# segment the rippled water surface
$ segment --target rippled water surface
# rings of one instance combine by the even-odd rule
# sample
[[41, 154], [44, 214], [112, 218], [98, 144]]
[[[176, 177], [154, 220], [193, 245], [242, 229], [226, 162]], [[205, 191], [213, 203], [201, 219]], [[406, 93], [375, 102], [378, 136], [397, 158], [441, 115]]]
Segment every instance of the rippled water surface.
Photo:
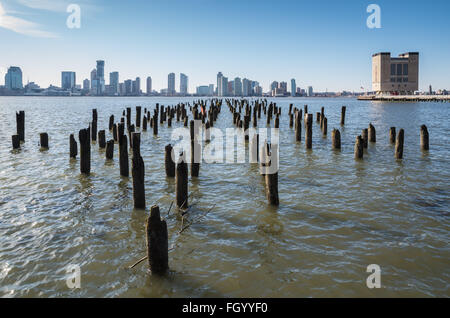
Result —
[[[153, 110], [155, 104], [172, 105], [194, 99], [158, 98], [86, 98], [0, 97], [0, 295], [6, 297], [201, 297], [213, 296], [258, 297], [343, 297], [450, 296], [449, 203], [450, 103], [380, 103], [343, 99], [276, 99], [277, 105], [282, 107], [279, 184], [280, 207], [269, 207], [265, 198], [264, 183], [255, 164], [201, 164], [199, 179], [189, 180], [192, 207], [186, 221], [196, 220], [217, 204], [203, 219], [179, 235], [182, 219], [174, 208], [168, 217], [166, 212], [175, 196], [175, 181], [164, 177], [164, 146], [169, 142], [171, 130], [164, 124], [155, 138], [151, 131], [142, 133], [141, 151], [145, 164], [145, 182], [147, 207], [157, 203], [168, 221], [170, 274], [164, 278], [151, 277], [146, 261], [132, 269], [127, 268], [146, 254], [145, 223], [148, 211], [133, 210], [131, 179], [120, 178], [116, 143], [113, 163], [105, 163], [105, 152], [94, 143], [91, 150], [92, 174], [88, 177], [79, 174], [79, 157], [74, 161], [69, 159], [69, 135], [87, 127], [95, 107], [99, 114], [98, 130], [107, 128], [109, 116], [113, 113], [117, 121], [125, 107], [132, 107], [134, 121], [136, 104]], [[305, 103], [314, 115], [312, 152], [305, 149], [303, 128], [301, 143], [295, 143], [293, 130], [289, 128], [288, 106], [290, 102], [301, 109]], [[354, 139], [371, 122], [377, 130], [377, 143], [369, 145], [363, 161], [356, 162], [353, 157]], [[387, 135], [391, 126], [405, 129], [404, 160], [396, 161]], [[11, 138], [16, 129], [15, 114], [19, 109], [26, 112], [25, 142], [20, 151], [12, 151]], [[370, 263], [381, 266], [381, 288], [375, 290], [366, 288], [366, 268]], [[81, 288], [73, 290], [66, 286], [66, 269], [69, 264], [78, 264], [81, 269]], [[315, 116], [323, 105], [328, 119], [328, 138], [322, 138]], [[430, 152], [420, 151], [419, 136], [421, 124], [427, 124], [430, 135]], [[232, 127], [232, 115], [224, 105], [215, 127]], [[330, 136], [333, 128], [341, 129], [342, 151], [332, 151]], [[49, 133], [49, 151], [39, 151], [39, 132]], [[346, 126], [339, 127], [341, 105], [347, 105]], [[259, 122], [260, 127], [266, 127], [264, 115]]]

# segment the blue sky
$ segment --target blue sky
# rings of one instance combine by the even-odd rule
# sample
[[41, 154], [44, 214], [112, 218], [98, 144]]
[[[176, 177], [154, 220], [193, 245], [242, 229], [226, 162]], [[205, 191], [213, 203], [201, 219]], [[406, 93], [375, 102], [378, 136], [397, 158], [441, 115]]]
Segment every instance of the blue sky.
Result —
[[[313, 86], [315, 91], [362, 90], [371, 88], [371, 54], [387, 50], [394, 55], [410, 51], [420, 51], [420, 88], [426, 90], [431, 83], [435, 89], [443, 88], [450, 89], [450, 18], [450, 0], [423, 1], [387, 0], [304, 1], [300, 0], [150, 0], [143, 1], [103, 0], [0, 0], [0, 84], [3, 84], [4, 74], [10, 65], [21, 66], [25, 80], [35, 81], [45, 88], [50, 84], [60, 85], [60, 71], [65, 70], [76, 71], [78, 84], [88, 77], [97, 59], [105, 59], [105, 73], [120, 71], [120, 81], [139, 76], [143, 82], [148, 75], [152, 76], [154, 89], [167, 88], [167, 73], [176, 72], [178, 89], [180, 72], [189, 75], [189, 88], [192, 93], [196, 86], [215, 82], [217, 72], [221, 71], [230, 78], [245, 77], [259, 81], [266, 92], [272, 80], [289, 82], [294, 77], [300, 87]], [[68, 29], [65, 23], [69, 14], [65, 10], [70, 3], [79, 4], [81, 9], [81, 29]], [[373, 2], [381, 7], [381, 29], [369, 29], [366, 24], [367, 16], [366, 8]]]

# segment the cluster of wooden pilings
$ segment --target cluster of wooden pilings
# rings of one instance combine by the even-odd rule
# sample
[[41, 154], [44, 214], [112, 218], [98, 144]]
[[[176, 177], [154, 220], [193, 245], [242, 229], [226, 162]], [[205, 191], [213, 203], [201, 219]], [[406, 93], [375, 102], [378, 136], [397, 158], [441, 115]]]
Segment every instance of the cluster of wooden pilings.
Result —
[[[145, 192], [145, 164], [141, 155], [141, 133], [150, 128], [154, 136], [158, 136], [158, 127], [166, 125], [170, 129], [175, 121], [190, 129], [191, 147], [191, 158], [186, 158], [186, 152], [176, 154], [170, 143], [165, 146], [164, 166], [167, 178], [175, 178], [175, 201], [178, 208], [183, 210], [189, 207], [188, 189], [189, 167], [191, 178], [198, 178], [200, 173], [201, 143], [210, 141], [210, 130], [217, 120], [222, 108], [222, 99], [194, 100], [192, 105], [182, 103], [172, 106], [157, 105], [153, 110], [136, 106], [135, 122], [132, 123], [132, 107], [124, 108], [120, 120], [116, 122], [115, 116], [110, 114], [108, 128], [112, 135], [112, 139], [106, 141], [106, 130], [98, 130], [98, 109], [92, 109], [92, 119], [87, 128], [80, 129], [78, 133], [79, 151], [76, 136], [71, 133], [69, 137], [69, 154], [72, 159], [80, 155], [80, 172], [88, 176], [91, 172], [91, 145], [98, 142], [99, 148], [106, 148], [105, 154], [106, 160], [113, 160], [116, 143], [121, 177], [129, 177], [130, 163], [130, 151], [134, 208], [139, 209], [146, 209]], [[252, 125], [256, 129], [264, 114], [266, 127], [280, 128], [282, 109], [274, 102], [269, 102], [265, 99], [250, 100], [244, 99], [224, 99], [232, 116], [232, 125], [243, 130], [245, 141], [249, 141], [250, 137], [248, 130]], [[260, 174], [264, 178], [266, 197], [269, 204], [275, 206], [280, 204], [278, 189], [278, 165], [279, 145], [261, 139], [258, 132], [252, 138], [252, 151], [260, 168]], [[168, 269], [168, 244], [167, 223], [160, 218], [159, 206], [152, 206], [146, 225], [147, 233], [147, 241], [148, 263], [153, 273], [164, 274]], [[305, 148], [312, 151], [313, 114], [308, 112], [308, 104], [299, 109], [290, 103], [288, 112], [289, 120], [289, 127], [294, 130], [295, 142], [302, 143], [302, 127], [304, 127]], [[363, 159], [364, 149], [368, 149], [368, 143], [376, 143], [376, 131], [374, 125], [370, 124], [356, 138], [354, 149], [354, 157], [358, 160]], [[25, 142], [25, 111], [16, 112], [17, 134], [12, 136], [13, 149], [19, 149], [21, 143]], [[404, 130], [400, 129], [397, 134], [395, 126], [389, 129], [389, 140], [395, 147], [395, 158], [403, 159]], [[320, 128], [323, 139], [328, 137], [328, 121], [323, 106], [316, 114], [316, 121]], [[422, 150], [429, 151], [429, 135], [426, 125], [420, 127], [420, 145]], [[332, 149], [341, 150], [341, 135], [339, 129], [334, 128], [331, 132]], [[49, 137], [47, 133], [40, 133], [40, 145], [42, 149], [49, 149]], [[344, 126], [346, 118], [346, 106], [342, 106], [339, 125]], [[200, 141], [200, 129], [204, 130], [204, 139]]]

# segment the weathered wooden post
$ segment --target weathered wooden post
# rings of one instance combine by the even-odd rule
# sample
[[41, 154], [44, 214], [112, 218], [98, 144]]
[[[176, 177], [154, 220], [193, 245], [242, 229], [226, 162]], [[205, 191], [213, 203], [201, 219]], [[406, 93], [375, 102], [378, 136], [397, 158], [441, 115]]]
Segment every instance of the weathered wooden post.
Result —
[[141, 127], [141, 106], [136, 106], [136, 127]]
[[19, 135], [19, 140], [20, 142], [24, 142], [26, 140], [24, 139], [25, 133], [25, 113], [24, 111], [20, 111], [17, 113], [16, 111], [16, 115], [17, 133], [18, 137]]
[[131, 109], [132, 108], [128, 107], [126, 109], [126, 117], [127, 129], [131, 124]]
[[98, 114], [97, 109], [92, 109], [92, 121], [98, 121]]
[[131, 150], [133, 148], [132, 144], [133, 138], [132, 140], [132, 135], [135, 131], [135, 125], [133, 124], [128, 127], [128, 134], [130, 146]]
[[88, 129], [82, 129], [79, 131], [80, 151], [80, 173], [85, 174], [89, 175], [90, 173], [90, 141]]
[[91, 124], [91, 135], [92, 141], [96, 141], [97, 139], [97, 121], [95, 120], [93, 120]]
[[298, 110], [296, 113], [295, 111], [295, 131], [296, 141], [299, 142], [301, 141], [301, 114]]
[[291, 113], [289, 115], [290, 118], [289, 123], [289, 127], [292, 128], [294, 124], [294, 115], [295, 114]]
[[118, 142], [118, 137], [117, 124], [114, 123], [113, 126], [113, 138], [114, 142]]
[[155, 136], [158, 135], [158, 116], [155, 114], [153, 117], [153, 133]]
[[360, 135], [356, 137], [356, 140], [354, 148], [354, 155], [355, 159], [363, 159], [363, 141], [361, 135]]
[[364, 148], [368, 148], [368, 129], [363, 129], [362, 132], [362, 136], [361, 134], [362, 138], [363, 146]]
[[119, 144], [119, 157], [120, 171], [120, 175], [124, 177], [128, 177], [129, 176], [129, 172], [128, 151], [128, 145], [127, 138], [124, 134], [124, 123], [120, 123], [118, 126]]
[[341, 119], [340, 123], [342, 127], [343, 126], [345, 125], [345, 120], [346, 106], [342, 106], [341, 113]]
[[316, 122], [320, 123], [321, 121], [321, 113], [320, 112], [316, 112]]
[[78, 153], [77, 147], [77, 143], [75, 139], [73, 134], [71, 134], [70, 137], [69, 141], [70, 145], [70, 158], [76, 158], [76, 157]]
[[98, 132], [99, 144], [99, 148], [105, 148], [106, 146], [106, 141], [105, 130], [101, 130]]
[[133, 187], [133, 191], [134, 207], [137, 209], [145, 209], [145, 187], [144, 185], [145, 169], [143, 160], [140, 154], [140, 133], [132, 133], [133, 146], [132, 167]]
[[165, 147], [165, 166], [166, 176], [171, 178], [175, 177], [175, 163], [173, 159], [174, 154], [173, 153], [173, 148], [170, 143]]
[[142, 127], [143, 131], [147, 131], [147, 127], [148, 121], [146, 115], [144, 115], [142, 123], [143, 129]]
[[270, 205], [279, 206], [278, 185], [278, 145], [271, 145], [270, 159], [270, 168], [269, 169], [271, 173], [265, 174], [266, 188], [266, 194], [268, 201]]
[[178, 160], [176, 171], [176, 199], [177, 207], [184, 209], [188, 207], [188, 169], [184, 152]]
[[46, 133], [40, 133], [40, 143], [41, 149], [49, 149], [48, 140], [48, 134]]
[[396, 128], [394, 127], [390, 127], [390, 131], [389, 135], [390, 141], [391, 144], [395, 144], [396, 136]]
[[12, 135], [12, 143], [13, 149], [20, 149], [20, 139], [19, 135]]
[[421, 149], [427, 151], [429, 150], [429, 134], [426, 125], [422, 125], [421, 127], [420, 134], [420, 141]]
[[275, 119], [275, 127], [273, 128], [279, 128], [279, 124], [280, 120], [279, 119], [279, 115], [277, 115]]
[[332, 141], [332, 148], [335, 149], [341, 149], [341, 140], [340, 131], [338, 129], [334, 129], [333, 128], [331, 137]]
[[404, 130], [402, 129], [400, 129], [397, 136], [396, 140], [395, 149], [395, 155], [396, 159], [401, 159], [403, 158], [403, 154], [404, 136]]
[[307, 114], [306, 112], [307, 116], [306, 125], [305, 137], [306, 143], [305, 142], [306, 148], [307, 149], [312, 149], [312, 125], [313, 115], [311, 114]]
[[322, 122], [322, 128], [323, 136], [327, 136], [327, 117], [323, 117]]
[[368, 132], [369, 138], [369, 142], [371, 142], [375, 143], [376, 141], [376, 130], [374, 126], [370, 123], [369, 125]]
[[111, 160], [113, 159], [114, 149], [114, 140], [109, 140], [106, 145], [106, 158], [107, 160]]
[[113, 129], [114, 121], [114, 115], [111, 115], [109, 119], [109, 130], [111, 131]]
[[167, 225], [165, 220], [161, 220], [159, 207], [155, 205], [151, 207], [150, 215], [147, 220], [146, 228], [147, 244], [147, 258], [150, 269], [152, 274], [159, 275], [163, 275], [167, 273], [169, 268], [168, 265], [168, 236]]

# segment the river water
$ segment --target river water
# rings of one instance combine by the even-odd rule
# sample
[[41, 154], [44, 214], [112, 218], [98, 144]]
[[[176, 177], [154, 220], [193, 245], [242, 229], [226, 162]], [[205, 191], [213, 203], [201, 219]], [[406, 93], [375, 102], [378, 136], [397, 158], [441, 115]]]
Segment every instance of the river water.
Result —
[[[166, 124], [159, 127], [159, 135], [155, 138], [150, 130], [141, 135], [141, 152], [145, 165], [146, 206], [158, 204], [168, 224], [170, 274], [165, 278], [151, 277], [146, 261], [129, 270], [130, 265], [146, 255], [145, 222], [149, 211], [133, 210], [132, 179], [120, 178], [116, 143], [113, 162], [105, 163], [105, 152], [94, 143], [91, 150], [92, 174], [88, 177], [79, 174], [79, 160], [69, 160], [69, 135], [87, 127], [95, 107], [99, 114], [98, 130], [107, 128], [109, 116], [114, 113], [117, 122], [126, 106], [132, 108], [134, 122], [136, 104], [152, 110], [156, 103], [170, 105], [194, 100], [190, 98], [108, 98], [0, 97], [0, 295], [5, 297], [361, 297], [450, 296], [450, 251], [449, 247], [450, 189], [450, 108], [448, 103], [383, 103], [347, 99], [291, 98], [272, 99], [283, 108], [280, 127], [279, 207], [268, 206], [264, 190], [264, 183], [256, 165], [248, 163], [234, 164], [218, 163], [201, 165], [199, 179], [189, 180], [191, 210], [183, 222], [197, 222], [180, 234], [182, 220], [175, 208], [166, 214], [175, 196], [175, 181], [164, 177], [164, 146], [169, 143], [171, 131]], [[300, 109], [306, 103], [313, 115], [313, 151], [305, 150], [303, 129], [301, 143], [296, 143], [293, 129], [289, 128], [288, 106], [291, 102]], [[354, 139], [371, 122], [377, 130], [377, 142], [370, 145], [362, 161], [355, 161], [353, 155]], [[11, 138], [16, 129], [15, 111], [26, 111], [25, 141], [20, 151], [12, 151]], [[389, 141], [390, 126], [405, 129], [404, 160], [397, 161]], [[381, 289], [368, 289], [366, 267], [375, 263], [381, 268]], [[81, 287], [73, 290], [67, 286], [67, 267], [72, 264], [80, 266]], [[231, 115], [225, 102], [215, 126], [222, 129], [233, 127]], [[430, 152], [423, 153], [419, 146], [420, 127], [426, 123], [430, 134]], [[323, 138], [315, 117], [322, 105], [328, 120], [328, 138]], [[342, 151], [332, 151], [330, 137], [332, 128], [341, 129]], [[49, 133], [50, 150], [41, 152], [38, 145], [40, 131]], [[341, 105], [347, 105], [346, 125], [342, 129], [339, 125]], [[258, 125], [266, 127], [264, 115]], [[183, 126], [175, 121], [173, 127]]]

